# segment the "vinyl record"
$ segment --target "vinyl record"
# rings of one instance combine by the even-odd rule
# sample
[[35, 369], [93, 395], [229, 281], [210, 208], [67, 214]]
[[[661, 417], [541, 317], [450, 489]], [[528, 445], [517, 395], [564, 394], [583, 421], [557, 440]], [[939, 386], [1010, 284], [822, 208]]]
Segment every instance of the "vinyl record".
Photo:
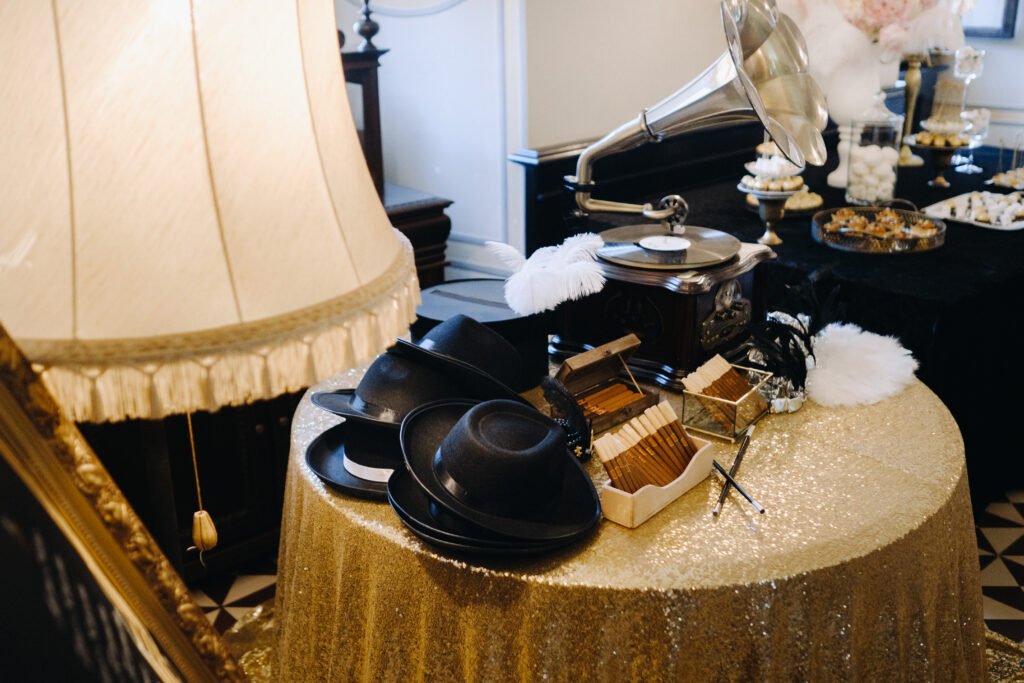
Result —
[[599, 234], [606, 244], [598, 252], [599, 257], [611, 263], [644, 269], [680, 271], [711, 266], [726, 262], [738, 254], [741, 244], [738, 239], [726, 233], [708, 228], [687, 226], [681, 236], [690, 242], [688, 248], [680, 251], [664, 251], [644, 248], [638, 243], [644, 238], [671, 235], [664, 226], [656, 223], [610, 229]]

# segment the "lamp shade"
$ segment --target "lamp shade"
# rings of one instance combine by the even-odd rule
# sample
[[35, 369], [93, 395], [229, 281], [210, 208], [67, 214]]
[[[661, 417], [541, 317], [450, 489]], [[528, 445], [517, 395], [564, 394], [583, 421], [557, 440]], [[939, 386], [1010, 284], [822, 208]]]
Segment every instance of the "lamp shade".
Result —
[[0, 3], [0, 244], [0, 318], [75, 420], [98, 421], [157, 417], [188, 410], [216, 409], [293, 391], [371, 358], [409, 328], [419, 296], [410, 244], [391, 227], [366, 167], [346, 96], [332, 0], [51, 0], [16, 0]]

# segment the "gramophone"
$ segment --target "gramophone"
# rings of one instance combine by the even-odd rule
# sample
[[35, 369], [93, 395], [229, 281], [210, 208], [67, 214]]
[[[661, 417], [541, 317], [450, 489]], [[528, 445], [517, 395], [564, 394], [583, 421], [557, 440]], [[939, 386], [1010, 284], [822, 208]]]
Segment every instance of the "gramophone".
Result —
[[644, 342], [629, 362], [633, 371], [646, 378], [679, 389], [684, 374], [740, 336], [754, 316], [763, 315], [764, 306], [754, 291], [754, 266], [775, 256], [769, 248], [750, 248], [724, 232], [684, 224], [689, 205], [676, 193], [662, 198], [657, 206], [596, 199], [592, 168], [597, 159], [683, 134], [754, 120], [759, 120], [782, 154], [799, 167], [824, 164], [826, 152], [821, 133], [827, 122], [826, 99], [808, 72], [808, 54], [802, 34], [791, 19], [777, 10], [774, 0], [721, 0], [721, 15], [728, 48], [712, 65], [685, 86], [587, 147], [578, 158], [575, 176], [566, 177], [566, 186], [576, 195], [575, 217], [584, 218], [592, 212], [636, 213], [654, 222], [616, 228], [600, 233], [606, 244], [599, 252], [608, 282], [602, 293], [564, 305], [564, 329], [572, 333], [555, 338], [553, 352], [563, 356], [583, 346], [601, 344], [633, 331]]

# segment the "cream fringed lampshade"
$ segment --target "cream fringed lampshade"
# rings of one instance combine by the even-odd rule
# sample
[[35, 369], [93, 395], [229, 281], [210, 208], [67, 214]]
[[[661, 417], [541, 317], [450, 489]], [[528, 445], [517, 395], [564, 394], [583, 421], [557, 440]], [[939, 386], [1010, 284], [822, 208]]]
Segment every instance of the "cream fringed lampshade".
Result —
[[64, 408], [75, 420], [100, 421], [218, 408], [293, 391], [373, 357], [406, 331], [415, 314], [418, 292], [410, 244], [391, 227], [365, 165], [345, 93], [332, 0], [5, 0], [0, 8], [0, 319], [38, 368]]

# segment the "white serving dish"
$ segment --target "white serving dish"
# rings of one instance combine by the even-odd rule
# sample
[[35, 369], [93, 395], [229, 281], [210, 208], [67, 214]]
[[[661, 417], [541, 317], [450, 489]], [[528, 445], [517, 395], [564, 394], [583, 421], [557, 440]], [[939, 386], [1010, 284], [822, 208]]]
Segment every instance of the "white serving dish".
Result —
[[695, 437], [691, 435], [691, 439], [699, 448], [682, 474], [670, 483], [661, 487], [648, 484], [632, 494], [613, 487], [609, 481], [599, 491], [603, 516], [611, 521], [629, 528], [636, 528], [709, 476], [713, 467], [713, 456], [709, 441]]
[[949, 201], [957, 202], [962, 201], [966, 202], [966, 198], [972, 193], [968, 192], [936, 203], [923, 208], [922, 212], [930, 217], [937, 218], [948, 221], [954, 221], [960, 223], [993, 230], [1002, 231], [1014, 231], [1024, 229], [1024, 221], [1018, 221], [1007, 224], [984, 223], [970, 220], [949, 215], [944, 215], [942, 208], [945, 203]]

